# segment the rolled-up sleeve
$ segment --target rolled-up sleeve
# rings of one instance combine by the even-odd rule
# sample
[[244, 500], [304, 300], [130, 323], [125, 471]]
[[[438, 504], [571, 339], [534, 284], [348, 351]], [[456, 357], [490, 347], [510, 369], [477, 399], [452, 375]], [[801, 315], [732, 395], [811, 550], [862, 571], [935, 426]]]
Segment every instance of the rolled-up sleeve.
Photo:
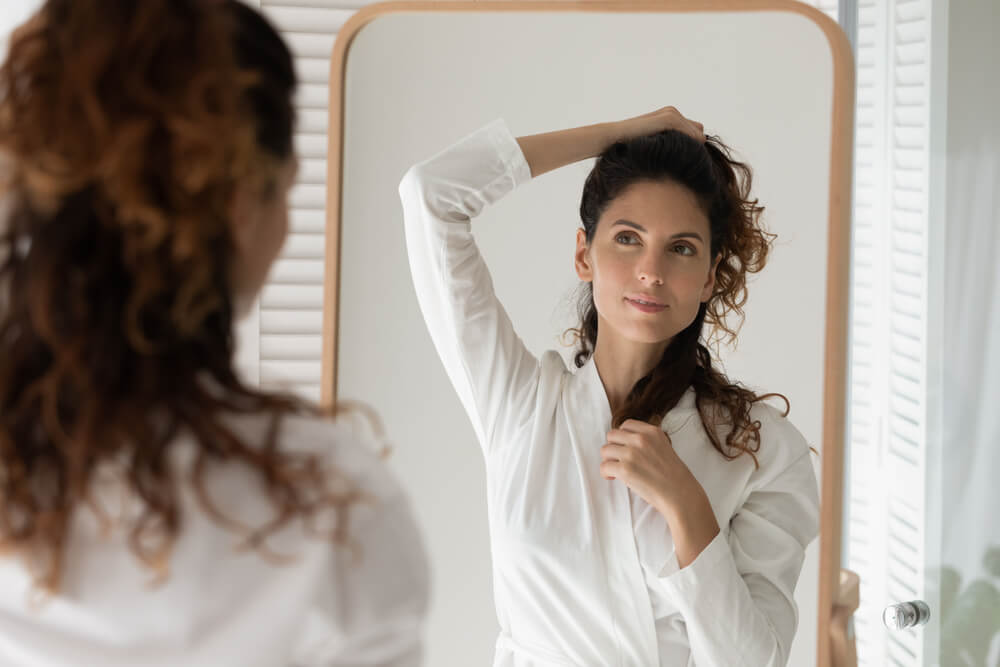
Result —
[[470, 221], [486, 207], [531, 178], [530, 171], [519, 145], [502, 120], [496, 120], [429, 159], [410, 168], [400, 183], [399, 192], [402, 201], [407, 249], [417, 299], [436, 350], [472, 424], [483, 451], [513, 432], [530, 410], [532, 397], [538, 386], [539, 364], [517, 335], [504, 308], [496, 296], [490, 274], [473, 237]]
[[780, 471], [755, 484], [731, 520], [689, 565], [679, 570], [675, 558], [662, 570], [659, 583], [684, 617], [693, 660], [697, 666], [742, 665], [749, 667], [784, 667], [799, 620], [794, 591], [804, 560], [805, 548], [818, 534], [819, 504], [817, 482], [805, 441], [792, 426], [782, 419], [786, 426], [779, 429], [785, 436], [795, 438], [804, 451]]

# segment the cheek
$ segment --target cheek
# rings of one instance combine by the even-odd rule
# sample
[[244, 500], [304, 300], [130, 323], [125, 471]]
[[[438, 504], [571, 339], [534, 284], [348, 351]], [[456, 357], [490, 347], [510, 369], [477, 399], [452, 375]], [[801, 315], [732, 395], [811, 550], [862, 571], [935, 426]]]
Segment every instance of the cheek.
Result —
[[630, 283], [631, 267], [629, 263], [622, 258], [612, 256], [602, 258], [603, 260], [599, 265], [595, 265], [593, 279], [595, 304], [599, 312], [604, 308], [611, 306], [622, 298], [622, 293]]
[[288, 227], [287, 213], [277, 207], [269, 207], [262, 214], [257, 227], [259, 234], [251, 256], [248, 260], [255, 282], [260, 284], [265, 281], [283, 247]]
[[287, 208], [283, 206], [279, 206], [270, 212], [268, 224], [268, 228], [265, 232], [268, 242], [269, 257], [273, 260], [280, 252], [284, 244], [288, 230], [288, 219]]
[[682, 277], [682, 281], [684, 292], [696, 300], [700, 298], [701, 292], [705, 284], [708, 277], [707, 268], [698, 265], [685, 272]]
[[289, 223], [287, 207], [282, 207], [279, 217], [278, 234], [278, 244], [279, 250], [283, 247], [289, 231]]

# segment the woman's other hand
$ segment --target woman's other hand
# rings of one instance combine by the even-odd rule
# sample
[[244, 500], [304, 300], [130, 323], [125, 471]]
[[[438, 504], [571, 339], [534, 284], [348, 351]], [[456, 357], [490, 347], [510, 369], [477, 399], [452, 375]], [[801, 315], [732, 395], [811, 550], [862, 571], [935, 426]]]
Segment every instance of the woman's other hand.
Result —
[[607, 442], [601, 448], [600, 473], [607, 479], [618, 479], [666, 516], [682, 501], [693, 486], [698, 484], [691, 472], [675, 451], [668, 435], [660, 427], [634, 419], [627, 419], [619, 428], [610, 430], [606, 435]]

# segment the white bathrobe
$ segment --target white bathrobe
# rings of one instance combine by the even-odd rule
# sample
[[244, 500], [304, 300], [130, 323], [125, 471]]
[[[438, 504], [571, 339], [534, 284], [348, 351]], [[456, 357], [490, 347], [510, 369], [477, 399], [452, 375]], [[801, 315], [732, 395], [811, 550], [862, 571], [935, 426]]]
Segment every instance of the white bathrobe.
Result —
[[[236, 551], [242, 535], [223, 527], [205, 513], [186, 475], [197, 449], [187, 436], [180, 436], [170, 449], [181, 491], [182, 529], [171, 555], [169, 576], [159, 587], [129, 549], [127, 532], [118, 528], [106, 536], [91, 510], [77, 511], [67, 551], [61, 592], [38, 610], [28, 604], [31, 581], [19, 558], [0, 557], [0, 667], [417, 667], [422, 664], [423, 625], [429, 601], [429, 570], [425, 548], [404, 491], [383, 460], [378, 459], [372, 433], [357, 420], [287, 416], [278, 437], [284, 450], [320, 454], [320, 464], [343, 473], [375, 502], [354, 505], [347, 516], [348, 546], [336, 547], [331, 539], [310, 534], [299, 521], [291, 522], [266, 543], [271, 552], [294, 557], [293, 561], [276, 564], [253, 549]], [[274, 517], [274, 509], [257, 477], [240, 464], [228, 463], [206, 475], [206, 489], [218, 509], [248, 526], [258, 527]], [[250, 443], [262, 442], [271, 419], [253, 415], [234, 418], [229, 423]], [[121, 486], [99, 474], [92, 489], [109, 513], [118, 515]], [[321, 518], [317, 530], [329, 530], [329, 523]], [[130, 514], [140, 511], [134, 502]]]
[[722, 531], [686, 568], [679, 569], [665, 518], [620, 482], [600, 476], [600, 449], [612, 424], [609, 403], [592, 358], [580, 369], [568, 370], [558, 352], [550, 349], [537, 359], [522, 343], [494, 291], [491, 278], [471, 233], [471, 218], [530, 178], [529, 166], [505, 122], [496, 120], [408, 171], [400, 185], [408, 252], [417, 298], [436, 349], [474, 427], [486, 461], [488, 513], [494, 572], [494, 591], [500, 629], [494, 666], [631, 666], [765, 667], [785, 664], [799, 617], [793, 595], [807, 546], [818, 534], [818, 491], [808, 446], [800, 432], [773, 407], [757, 402], [750, 413], [761, 422], [760, 469], [746, 455], [729, 462], [711, 445], [695, 408], [692, 388], [661, 422], [677, 452], [706, 491]]

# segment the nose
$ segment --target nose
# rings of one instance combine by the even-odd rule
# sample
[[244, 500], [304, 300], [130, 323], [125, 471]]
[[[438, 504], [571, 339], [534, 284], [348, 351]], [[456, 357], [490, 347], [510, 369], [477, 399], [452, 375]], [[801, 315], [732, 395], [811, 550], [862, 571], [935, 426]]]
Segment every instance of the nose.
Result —
[[657, 277], [653, 274], [647, 273], [640, 273], [640, 279], [644, 284], [662, 285], [663, 281], [661, 277]]
[[655, 261], [647, 259], [638, 266], [638, 276], [641, 282], [645, 284], [663, 284], [663, 270], [657, 266]]

